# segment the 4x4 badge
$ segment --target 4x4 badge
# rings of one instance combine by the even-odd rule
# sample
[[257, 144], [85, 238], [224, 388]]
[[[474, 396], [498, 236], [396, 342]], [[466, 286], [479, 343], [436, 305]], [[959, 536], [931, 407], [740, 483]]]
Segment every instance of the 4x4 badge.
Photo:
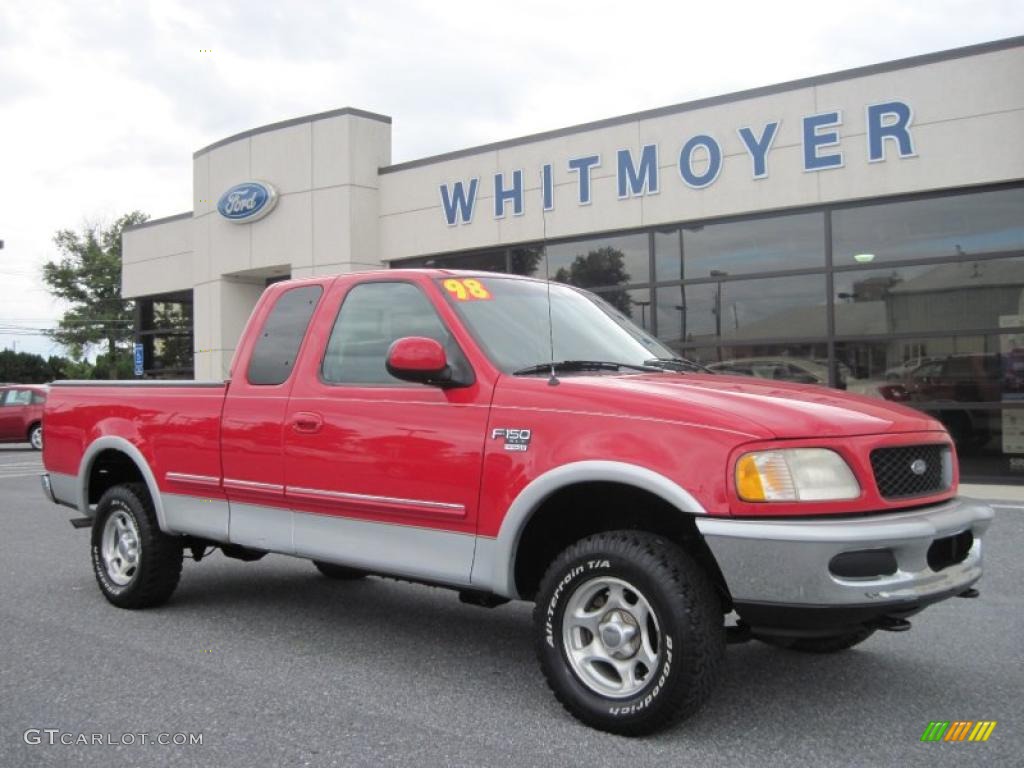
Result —
[[496, 428], [492, 430], [492, 439], [504, 438], [504, 450], [509, 451], [524, 452], [528, 450], [533, 430], [520, 428]]

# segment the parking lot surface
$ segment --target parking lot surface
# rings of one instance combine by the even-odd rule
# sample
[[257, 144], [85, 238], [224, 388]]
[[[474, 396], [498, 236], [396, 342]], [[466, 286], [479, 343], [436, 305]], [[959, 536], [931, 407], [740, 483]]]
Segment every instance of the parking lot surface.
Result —
[[[409, 766], [643, 766], [1022, 765], [1024, 744], [1024, 510], [1000, 507], [986, 542], [987, 571], [978, 600], [952, 599], [914, 618], [912, 632], [877, 635], [856, 649], [835, 656], [806, 656], [754, 643], [729, 647], [722, 681], [708, 707], [671, 731], [636, 741], [583, 728], [561, 709], [547, 689], [533, 657], [529, 604], [511, 604], [491, 610], [462, 605], [454, 592], [375, 578], [355, 583], [330, 582], [306, 562], [272, 554], [257, 563], [239, 563], [217, 553], [200, 563], [186, 562], [179, 590], [165, 607], [135, 613], [114, 608], [102, 598], [92, 578], [87, 530], [74, 530], [66, 521], [76, 513], [45, 501], [38, 486], [39, 454], [20, 446], [0, 446], [0, 765]], [[921, 743], [922, 731], [933, 720], [997, 720], [987, 743]], [[161, 734], [202, 734], [202, 745], [140, 744], [143, 732], [149, 741]], [[103, 744], [60, 744], [61, 733], [70, 741], [100, 733]], [[52, 746], [46, 733], [24, 735], [28, 730], [58, 729]]]

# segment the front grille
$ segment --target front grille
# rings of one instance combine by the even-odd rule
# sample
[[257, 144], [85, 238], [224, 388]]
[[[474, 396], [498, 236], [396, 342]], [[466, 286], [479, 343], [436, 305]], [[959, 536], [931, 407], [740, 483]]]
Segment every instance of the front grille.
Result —
[[[949, 448], [945, 445], [918, 445], [875, 449], [871, 454], [871, 462], [877, 486], [882, 497], [888, 499], [901, 499], [938, 493], [949, 488], [950, 478], [947, 469]], [[921, 470], [922, 465], [917, 462], [923, 462], [923, 471], [919, 473], [913, 469]]]

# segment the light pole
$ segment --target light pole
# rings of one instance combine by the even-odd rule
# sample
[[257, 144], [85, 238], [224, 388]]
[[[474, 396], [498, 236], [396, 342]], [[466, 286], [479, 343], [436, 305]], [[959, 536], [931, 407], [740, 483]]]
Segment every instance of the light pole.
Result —
[[[716, 339], [719, 343], [717, 350], [718, 361], [720, 362], [722, 358], [720, 342], [721, 336], [721, 314], [722, 292], [722, 279], [716, 280], [716, 288], [713, 312], [715, 319], [715, 331]], [[718, 278], [727, 277], [728, 273], [721, 270], [710, 270], [710, 276]]]
[[646, 319], [646, 309], [651, 303], [650, 299], [646, 301], [638, 300], [634, 300], [633, 303], [638, 305], [641, 307], [642, 317], [641, 325], [644, 330], [647, 330]]

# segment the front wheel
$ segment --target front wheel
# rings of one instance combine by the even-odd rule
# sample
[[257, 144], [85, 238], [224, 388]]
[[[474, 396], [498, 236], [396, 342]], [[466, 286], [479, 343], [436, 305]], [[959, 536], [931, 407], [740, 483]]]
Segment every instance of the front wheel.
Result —
[[159, 529], [153, 504], [146, 487], [141, 483], [113, 486], [105, 492], [98, 503], [92, 530], [92, 560], [96, 579], [105, 598], [117, 607], [133, 609], [150, 607], [162, 604], [171, 596], [179, 581], [183, 559], [181, 541], [165, 534]]
[[37, 423], [32, 425], [29, 431], [28, 437], [32, 448], [37, 451], [41, 451], [43, 447], [43, 436], [42, 425]]
[[555, 559], [542, 579], [534, 612], [537, 652], [543, 672], [556, 697], [572, 715], [592, 727], [630, 737], [651, 733], [695, 712], [709, 696], [716, 681], [726, 645], [720, 601], [704, 571], [682, 549], [660, 537], [630, 530], [592, 535], [570, 546]]

